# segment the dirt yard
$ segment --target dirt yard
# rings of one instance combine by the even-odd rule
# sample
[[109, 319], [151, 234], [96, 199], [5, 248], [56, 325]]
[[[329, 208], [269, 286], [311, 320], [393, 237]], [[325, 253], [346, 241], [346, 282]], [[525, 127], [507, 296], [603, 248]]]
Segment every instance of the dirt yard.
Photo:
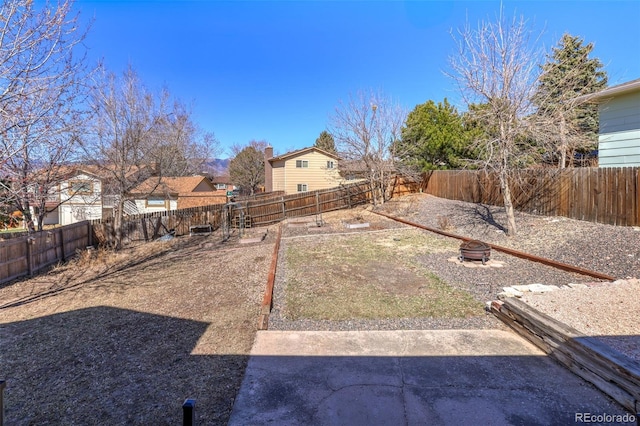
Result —
[[[209, 236], [179, 237], [167, 242], [155, 242], [127, 249], [117, 254], [84, 252], [77, 260], [38, 277], [0, 286], [0, 378], [8, 381], [5, 392], [6, 424], [125, 425], [133, 424], [180, 425], [184, 399], [195, 398], [198, 424], [226, 424], [245, 370], [254, 337], [278, 227], [274, 227], [251, 230], [249, 237], [265, 237], [261, 242], [243, 243], [235, 235], [224, 244], [219, 231]], [[363, 208], [306, 218], [284, 223], [270, 328], [280, 323], [281, 329], [368, 329], [401, 329], [495, 327], [498, 320], [491, 316], [483, 317], [481, 303], [496, 294], [497, 282], [576, 282], [577, 277], [506, 257], [506, 270], [472, 270], [446, 260], [456, 253], [457, 242], [415, 231]], [[456, 228], [458, 233], [505, 239], [490, 226], [472, 221], [478, 215], [460, 214], [454, 202], [410, 198], [384, 209], [392, 214], [433, 221], [431, 227]], [[538, 233], [528, 237], [525, 230], [546, 230], [569, 222], [534, 217], [523, 221], [522, 248], [546, 256], [559, 232]], [[579, 233], [583, 236], [598, 235], [598, 241], [616, 241], [621, 260], [614, 263], [635, 271], [639, 254], [629, 258], [627, 239], [608, 235], [613, 227], [594, 226], [603, 236], [591, 230]], [[541, 248], [539, 252], [526, 245], [535, 241]]]
[[176, 425], [182, 422], [182, 404], [186, 398], [196, 398], [196, 412], [201, 424], [226, 424], [235, 396], [240, 385], [257, 326], [257, 320], [275, 240], [275, 228], [271, 228], [262, 243], [240, 244], [237, 240], [222, 244], [220, 235], [177, 238], [170, 242], [154, 242], [110, 256], [85, 253], [80, 260], [55, 270], [46, 275], [0, 287], [0, 378], [7, 381], [5, 392], [6, 424], [125, 425], [133, 424]]
[[[226, 424], [246, 366], [255, 335], [278, 225], [267, 228], [251, 230], [245, 237], [266, 236], [262, 242], [243, 244], [236, 235], [224, 244], [219, 231], [210, 236], [179, 237], [167, 242], [153, 242], [117, 253], [85, 252], [76, 260], [44, 275], [0, 287], [0, 378], [7, 380], [5, 395], [7, 424], [155, 424], [180, 424], [184, 399], [195, 398], [199, 424]], [[464, 292], [453, 289], [414, 262], [417, 255], [455, 249], [442, 242], [361, 208], [325, 214], [319, 227], [309, 217], [284, 223], [281, 250], [286, 250], [286, 270], [292, 272], [287, 306], [289, 315], [325, 319], [439, 316], [444, 318], [484, 315], [482, 305]], [[311, 233], [313, 238], [297, 238]]]

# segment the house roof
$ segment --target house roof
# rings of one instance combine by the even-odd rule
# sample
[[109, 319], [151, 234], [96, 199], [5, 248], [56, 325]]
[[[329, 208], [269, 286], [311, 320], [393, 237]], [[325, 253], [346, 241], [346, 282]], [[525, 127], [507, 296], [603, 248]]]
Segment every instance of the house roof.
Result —
[[599, 92], [579, 97], [578, 99], [582, 98], [582, 100], [598, 103], [603, 100], [611, 98], [615, 96], [640, 91], [640, 79], [637, 79], [607, 88]]
[[[113, 171], [117, 168], [113, 165], [100, 166], [92, 164], [77, 164], [60, 167], [60, 174], [64, 179], [80, 174], [87, 174], [99, 179], [103, 179], [113, 177]], [[132, 176], [146, 169], [151, 168], [151, 173], [154, 169], [150, 166], [130, 166], [125, 176], [128, 177]]]
[[202, 192], [180, 193], [178, 196], [178, 209], [210, 205], [215, 204], [222, 204], [227, 202], [226, 192], [220, 191], [213, 192]]
[[58, 174], [61, 179], [68, 179], [79, 174], [85, 174], [90, 175], [98, 179], [101, 179], [101, 174], [97, 173], [100, 171], [95, 166], [81, 165], [74, 165], [70, 166], [63, 166], [58, 169]]
[[231, 179], [230, 176], [226, 175], [222, 175], [224, 176], [216, 176], [212, 178], [212, 182], [215, 183], [220, 183], [229, 184], [231, 183]]
[[[193, 193], [197, 187], [201, 185], [204, 182], [208, 190], [210, 190], [205, 192], [210, 192], [215, 190], [209, 179], [203, 176], [188, 176], [184, 177], [162, 177], [159, 181], [157, 177], [151, 177], [142, 182], [131, 191], [132, 194], [162, 194], [173, 195]], [[196, 191], [199, 193], [204, 191]]]
[[303, 155], [312, 151], [316, 151], [327, 156], [337, 160], [340, 158], [335, 154], [321, 149], [314, 146], [313, 147], [309, 147], [294, 151], [289, 152], [279, 156], [268, 159], [269, 162], [287, 160], [298, 156]]

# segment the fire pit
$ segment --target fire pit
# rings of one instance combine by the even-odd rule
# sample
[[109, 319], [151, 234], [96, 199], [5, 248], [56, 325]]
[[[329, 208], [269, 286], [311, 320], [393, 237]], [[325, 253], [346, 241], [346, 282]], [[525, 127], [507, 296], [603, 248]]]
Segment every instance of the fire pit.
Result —
[[462, 263], [466, 260], [481, 260], [483, 265], [489, 259], [490, 255], [491, 247], [487, 244], [481, 241], [477, 240], [472, 240], [464, 242], [460, 245], [460, 254], [459, 258]]

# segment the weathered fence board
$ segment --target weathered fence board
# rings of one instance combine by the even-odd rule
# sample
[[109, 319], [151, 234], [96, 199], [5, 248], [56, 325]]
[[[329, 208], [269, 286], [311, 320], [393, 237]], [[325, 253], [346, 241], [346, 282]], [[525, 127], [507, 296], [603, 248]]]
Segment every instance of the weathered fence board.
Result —
[[[556, 215], [614, 225], [640, 226], [640, 168], [578, 168], [574, 169], [545, 169], [523, 170], [513, 174], [510, 181], [515, 209], [528, 213], [551, 216]], [[239, 198], [233, 203], [196, 207], [178, 210], [127, 216], [124, 226], [124, 241], [148, 241], [172, 231], [177, 235], [189, 235], [191, 227], [209, 225], [215, 230], [237, 217], [241, 212], [249, 217], [253, 226], [264, 226], [290, 218], [317, 214], [367, 203], [372, 199], [367, 183], [354, 183], [335, 188], [290, 195], [270, 194], [257, 197]], [[72, 256], [77, 250], [93, 244], [111, 244], [113, 240], [113, 221], [109, 220], [84, 222], [34, 234], [30, 236], [0, 242], [0, 283], [37, 272]], [[407, 179], [395, 179], [391, 187], [395, 195], [421, 191], [440, 197], [490, 205], [504, 205], [497, 175], [482, 171], [458, 170], [425, 172], [421, 182], [413, 182]]]
[[64, 261], [75, 254], [78, 249], [83, 249], [92, 244], [91, 225], [86, 221], [62, 227], [38, 232], [25, 236], [0, 243], [0, 284], [24, 276], [33, 275], [46, 269], [53, 265]]
[[[576, 219], [621, 226], [640, 226], [640, 168], [573, 168], [571, 169], [534, 169], [514, 172], [510, 178], [510, 184], [515, 208], [520, 211], [535, 214], [551, 216], [562, 216]], [[422, 184], [422, 191], [439, 197], [484, 204], [502, 206], [503, 202], [499, 182], [496, 175], [480, 171], [447, 170], [429, 172]]]

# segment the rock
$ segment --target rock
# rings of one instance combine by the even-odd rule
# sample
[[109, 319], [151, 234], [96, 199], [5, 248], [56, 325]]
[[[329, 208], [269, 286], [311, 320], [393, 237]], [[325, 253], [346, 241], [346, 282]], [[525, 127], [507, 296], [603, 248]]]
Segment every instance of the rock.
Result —
[[569, 283], [568, 286], [573, 289], [578, 288], [588, 288], [588, 286], [584, 284], [574, 283]]
[[516, 285], [512, 287], [518, 291], [525, 292], [529, 292], [529, 286], [527, 285]]
[[556, 290], [559, 288], [556, 286], [547, 285], [541, 284], [533, 284], [529, 285], [529, 291], [533, 293], [543, 293]]
[[518, 290], [513, 287], [505, 287], [503, 288], [504, 292], [502, 292], [506, 294], [510, 297], [521, 297], [523, 296], [523, 292]]
[[519, 285], [513, 286], [514, 289], [521, 292], [542, 293], [557, 290], [558, 288], [557, 286], [547, 285], [536, 283], [534, 284], [524, 285]]

